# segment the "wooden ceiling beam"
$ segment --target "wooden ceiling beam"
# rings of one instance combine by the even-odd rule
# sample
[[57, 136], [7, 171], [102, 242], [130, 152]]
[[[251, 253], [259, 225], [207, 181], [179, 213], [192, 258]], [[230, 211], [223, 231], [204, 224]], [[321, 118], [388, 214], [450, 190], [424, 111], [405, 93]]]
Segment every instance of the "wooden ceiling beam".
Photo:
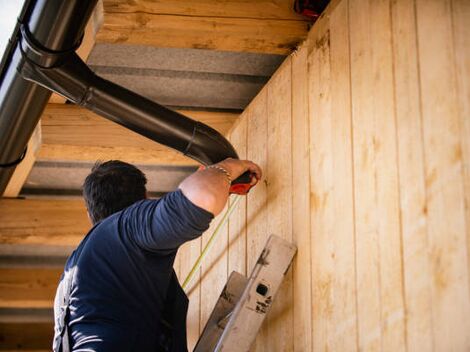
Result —
[[38, 322], [34, 323], [20, 322], [0, 322], [0, 333], [1, 351], [7, 351], [40, 352], [51, 351], [52, 342], [54, 331], [54, 325], [52, 321], [50, 322]]
[[0, 244], [23, 245], [76, 246], [90, 229], [91, 225], [88, 219], [85, 206], [83, 200], [57, 200], [23, 199], [0, 199]]
[[[38, 155], [38, 160], [55, 161], [90, 161], [116, 159], [139, 164], [190, 165], [196, 165], [195, 161], [181, 154], [129, 130], [100, 116], [86, 109], [73, 105], [49, 104], [42, 117], [42, 126], [43, 142]], [[227, 133], [239, 115], [234, 113], [190, 111], [179, 111], [184, 114], [211, 126], [223, 134]]]
[[48, 308], [52, 308], [56, 290], [63, 268], [48, 268], [26, 267], [9, 268], [0, 268], [0, 308], [7, 308], [11, 309], [16, 308], [25, 309]]
[[177, 1], [171, 0], [156, 1], [152, 0], [104, 0], [103, 3], [105, 13], [132, 13], [167, 14], [186, 16], [215, 17], [263, 19], [271, 19], [290, 20], [305, 21], [304, 17], [296, 13], [293, 9], [293, 0], [226, 0], [222, 1], [206, 0], [181, 0]]
[[308, 20], [296, 14], [293, 9], [293, 2], [289, 0], [254, 1], [240, 0], [217, 2], [208, 0], [192, 1], [161, 1], [157, 2], [145, 1], [115, 0], [105, 0], [104, 5], [105, 12], [103, 25], [96, 38], [97, 42], [128, 44], [137, 44], [158, 47], [189, 48], [277, 54], [287, 55], [301, 42], [306, 38], [310, 24]]
[[36, 160], [38, 152], [41, 146], [41, 141], [42, 137], [41, 130], [41, 126], [40, 121], [34, 130], [33, 134], [28, 143], [25, 157], [20, 164], [16, 167], [14, 172], [3, 194], [3, 198], [4, 197], [14, 198], [18, 196]]

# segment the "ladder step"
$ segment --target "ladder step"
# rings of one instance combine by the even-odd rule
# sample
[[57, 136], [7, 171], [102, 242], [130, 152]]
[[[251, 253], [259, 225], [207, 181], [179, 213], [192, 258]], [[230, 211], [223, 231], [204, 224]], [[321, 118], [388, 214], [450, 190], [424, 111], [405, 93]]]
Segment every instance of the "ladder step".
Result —
[[234, 272], [230, 277], [205, 327], [194, 352], [210, 351], [223, 352], [239, 352], [249, 351], [268, 312], [271, 307], [276, 294], [291, 264], [297, 248], [289, 242], [277, 236], [271, 235], [268, 240], [248, 280], [242, 275]]
[[202, 352], [213, 351], [225, 328], [235, 307], [236, 304], [239, 300], [247, 284], [248, 280], [244, 275], [234, 271], [231, 274], [209, 318], [198, 342], [194, 349], [194, 352]]

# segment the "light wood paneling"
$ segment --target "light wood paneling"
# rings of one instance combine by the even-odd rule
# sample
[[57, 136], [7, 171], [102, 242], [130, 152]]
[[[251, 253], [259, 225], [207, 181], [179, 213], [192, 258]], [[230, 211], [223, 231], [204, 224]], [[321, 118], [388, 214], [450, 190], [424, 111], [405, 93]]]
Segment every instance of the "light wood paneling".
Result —
[[[328, 329], [329, 333], [328, 343], [331, 349], [337, 351], [353, 350], [357, 342], [356, 274], [353, 270], [355, 263], [355, 232], [353, 188], [353, 174], [351, 120], [351, 94], [350, 69], [348, 55], [350, 49], [348, 27], [348, 10], [346, 2], [341, 2], [330, 16], [330, 83], [330, 113], [331, 124], [329, 130], [324, 133], [329, 136], [330, 150], [324, 159], [329, 161], [331, 178], [330, 199], [331, 211], [329, 219], [331, 228], [330, 239], [324, 239], [332, 242], [333, 252], [329, 253], [333, 262], [331, 267], [326, 269], [331, 273], [333, 279], [331, 289], [333, 308]], [[342, 221], [337, 221], [340, 216]]]
[[79, 200], [45, 200], [23, 199], [0, 199], [0, 244], [52, 245], [61, 246], [76, 246], [86, 234], [91, 225], [88, 219], [84, 202]]
[[416, 44], [416, 31], [415, 10], [413, 2], [406, 0], [393, 3], [392, 12], [393, 42], [395, 82], [396, 118], [398, 141], [398, 167], [399, 173], [401, 228], [403, 244], [403, 269], [407, 317], [406, 321], [407, 341], [406, 347], [410, 351], [434, 351], [432, 332], [432, 314], [433, 306], [431, 294], [432, 285], [431, 278], [431, 262], [428, 255], [430, 251], [428, 233], [426, 202], [426, 188], [424, 170], [421, 111], [420, 102], [420, 91], [418, 65], [418, 56]]
[[[229, 276], [232, 271], [236, 271], [244, 275], [247, 275], [246, 262], [246, 240], [246, 197], [244, 197], [238, 201], [237, 207], [233, 212], [229, 220], [229, 228], [228, 232], [229, 236], [228, 259], [228, 272]], [[235, 129], [231, 132], [229, 137], [231, 143], [238, 146], [237, 151], [239, 158], [243, 160], [247, 158], [247, 133], [248, 123], [247, 119], [242, 119]]]
[[[106, 119], [86, 109], [73, 105], [49, 104], [42, 117], [43, 144], [39, 152], [38, 158], [42, 160], [57, 161], [63, 160], [70, 161], [90, 161], [114, 159], [118, 159], [133, 163], [176, 165], [196, 165], [195, 161], [181, 154]], [[238, 114], [218, 112], [186, 111], [179, 111], [185, 115], [209, 125], [225, 135], [237, 118]]]
[[[396, 0], [336, 0], [310, 31], [307, 43], [288, 59], [248, 107], [230, 133], [230, 139], [241, 155], [260, 164], [265, 174], [261, 183], [250, 192], [219, 239], [203, 267], [200, 284], [196, 281], [192, 292], [188, 323], [190, 344], [194, 343], [232, 267], [250, 272], [270, 233], [274, 233], [296, 242], [300, 249], [271, 312], [256, 341], [253, 351], [403, 351], [466, 351], [470, 349], [470, 242], [469, 229], [470, 95], [469, 37], [470, 6], [463, 0], [414, 1]], [[56, 243], [82, 226], [88, 228], [83, 208], [79, 227], [64, 202], [46, 210], [39, 204], [1, 201], [0, 206], [0, 237], [23, 243]], [[200, 252], [200, 240], [186, 245], [181, 251], [176, 267], [182, 278]], [[236, 239], [246, 220], [246, 247]], [[27, 210], [30, 215], [21, 215], [19, 209]]]
[[291, 0], [280, 1], [230, 1], [224, 2], [202, 1], [193, 2], [189, 1], [168, 1], [158, 2], [142, 1], [138, 2], [122, 1], [105, 1], [105, 17], [103, 26], [97, 37], [98, 42], [137, 44], [162, 47], [191, 48], [283, 54], [288, 54], [307, 36], [309, 25], [309, 21], [294, 13]]
[[310, 156], [308, 102], [308, 78], [304, 71], [307, 64], [307, 46], [305, 45], [292, 56], [292, 167], [293, 171], [292, 202], [293, 209], [292, 216], [292, 231], [293, 241], [297, 245], [298, 251], [293, 266], [293, 279], [294, 283], [293, 292], [294, 338], [293, 336], [294, 350], [300, 352], [312, 349], [312, 309], [310, 308], [312, 299], [311, 292], [311, 252], [310, 229], [310, 169], [304, 165], [309, 165]]
[[453, 46], [455, 65], [456, 85], [456, 89], [458, 101], [458, 111], [460, 119], [461, 143], [464, 181], [465, 191], [464, 189], [465, 198], [467, 241], [467, 254], [469, 278], [470, 281], [470, 78], [470, 13], [470, 2], [465, 0], [453, 0], [451, 3], [452, 14]]
[[355, 220], [357, 293], [358, 348], [370, 351], [377, 351], [381, 349], [382, 340], [380, 292], [380, 273], [379, 242], [376, 226], [377, 216], [375, 205], [375, 172], [376, 168], [374, 164], [374, 124], [368, 121], [374, 121], [375, 116], [369, 95], [373, 93], [371, 77], [368, 73], [371, 67], [371, 52], [368, 29], [369, 21], [369, 6], [363, 8], [364, 3], [350, 1], [350, 15], [351, 75], [353, 114], [353, 141], [354, 151], [353, 160], [354, 164]]
[[[228, 226], [227, 222], [219, 231], [217, 240], [213, 244], [211, 249], [204, 260], [201, 267], [201, 281], [200, 288], [201, 292], [200, 317], [200, 324], [201, 332], [204, 327], [226, 282], [228, 277], [227, 273], [228, 269], [227, 260], [228, 236]], [[228, 202], [224, 209], [212, 222], [208, 230], [202, 236], [202, 249], [206, 245], [210, 237], [221, 220], [228, 207]]]
[[299, 20], [304, 21], [304, 17], [294, 12], [292, 0], [227, 0], [223, 1], [203, 0], [183, 0], [175, 1], [167, 0], [163, 1], [141, 0], [136, 1], [126, 0], [103, 0], [105, 13], [127, 13], [142, 12], [154, 14], [171, 14], [183, 16], [238, 17], [244, 18], [263, 19]]
[[[431, 263], [433, 332], [434, 346], [435, 350], [470, 350], [470, 319], [469, 280], [464, 190], [462, 155], [462, 136], [456, 80], [464, 72], [456, 72], [455, 57], [466, 54], [462, 52], [455, 53], [453, 45], [453, 30], [451, 1], [435, 1], [431, 2], [416, 0], [419, 67], [423, 129], [424, 165], [426, 184], [426, 208], [428, 216], [429, 251]], [[431, 29], [433, 33], [432, 40], [428, 37]], [[464, 80], [469, 81], [468, 75]]]
[[[233, 141], [235, 147], [247, 148], [247, 158], [261, 163], [266, 175], [265, 184], [254, 188], [247, 198], [247, 259], [248, 271], [268, 232], [287, 234], [300, 246], [294, 267], [292, 291], [281, 291], [275, 302], [284, 305], [281, 321], [274, 320], [279, 308], [274, 307], [253, 351], [321, 350], [342, 351], [366, 350], [467, 351], [470, 336], [468, 248], [468, 125], [468, 50], [467, 40], [469, 7], [461, 1], [404, 1], [339, 0], [334, 2], [313, 28], [305, 45], [285, 63], [244, 112], [231, 134], [236, 134], [246, 118], [248, 128], [247, 145]], [[292, 196], [291, 201], [284, 199], [284, 191]], [[301, 310], [307, 306], [313, 307], [309, 313]], [[311, 282], [312, 292], [305, 288]], [[288, 108], [292, 100], [292, 114]]]
[[397, 350], [404, 345], [405, 334], [402, 278], [400, 230], [399, 226], [396, 142], [396, 134], [394, 122], [394, 105], [390, 13], [390, 3], [386, 1], [371, 2], [358, 0], [350, 0], [350, 9], [352, 112], [354, 148], [353, 152], [354, 164], [356, 227], [356, 241], [358, 308], [359, 349], [374, 350], [386, 346], [392, 350]]
[[0, 268], [0, 308], [52, 308], [55, 294], [62, 270], [59, 268]]
[[[187, 293], [189, 299], [189, 303], [187, 319], [187, 330], [188, 350], [191, 351], [194, 347], [202, 330], [200, 323], [201, 291], [201, 287], [200, 282], [201, 274], [200, 270], [196, 273], [192, 282], [185, 290]], [[182, 284], [186, 278], [200, 254], [201, 250], [201, 238], [200, 238], [184, 244], [179, 250], [177, 256], [177, 260], [179, 263], [179, 280]]]
[[[267, 148], [268, 146], [266, 172], [268, 202], [267, 207], [267, 234], [275, 234], [287, 240], [292, 242], [292, 179], [291, 126], [292, 102], [291, 79], [291, 58], [289, 57], [274, 75], [267, 87], [267, 111], [268, 119], [267, 123], [268, 133]], [[268, 339], [266, 343], [269, 350], [293, 351], [293, 321], [292, 298], [293, 292], [291, 269], [286, 275], [283, 283], [279, 289], [278, 296], [267, 316], [268, 330]]]
[[[266, 177], [267, 163], [267, 155], [268, 151], [267, 142], [268, 131], [267, 126], [268, 117], [267, 112], [267, 90], [263, 89], [244, 112], [243, 118], [247, 119], [249, 125], [247, 139], [247, 158], [256, 162], [262, 168], [264, 175], [259, 184], [251, 190], [247, 197], [247, 269], [250, 274], [269, 236], [267, 224], [268, 220], [267, 213], [268, 194], [267, 192], [268, 182]], [[266, 342], [268, 338], [267, 324], [265, 322], [260, 331], [255, 342], [253, 351], [260, 352], [269, 351]]]
[[347, 3], [340, 3], [328, 21], [315, 29], [316, 40], [311, 49], [308, 68], [310, 113], [311, 191], [311, 225], [313, 301], [320, 304], [313, 304], [313, 334], [314, 350], [323, 350], [344, 351], [357, 349], [356, 292], [356, 279], [354, 270], [355, 256], [353, 185], [350, 84]]

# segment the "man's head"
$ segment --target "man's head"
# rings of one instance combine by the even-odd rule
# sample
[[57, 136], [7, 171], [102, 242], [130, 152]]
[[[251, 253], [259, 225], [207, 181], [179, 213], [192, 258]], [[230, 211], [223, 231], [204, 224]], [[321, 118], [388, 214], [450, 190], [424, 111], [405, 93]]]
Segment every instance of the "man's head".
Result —
[[124, 162], [116, 160], [112, 160], [102, 163], [96, 163], [91, 172], [86, 178], [83, 187], [83, 194], [91, 221], [95, 224], [108, 216], [125, 208], [138, 201], [146, 198], [146, 178], [144, 174], [134, 166]]

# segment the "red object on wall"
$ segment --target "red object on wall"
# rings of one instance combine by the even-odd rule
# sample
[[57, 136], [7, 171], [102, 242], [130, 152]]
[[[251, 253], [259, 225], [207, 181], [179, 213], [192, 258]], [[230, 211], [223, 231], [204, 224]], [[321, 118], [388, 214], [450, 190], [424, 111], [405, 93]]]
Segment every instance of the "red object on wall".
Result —
[[330, 1], [331, 0], [295, 0], [294, 5], [294, 9], [296, 12], [309, 18], [315, 20], [318, 18], [325, 9]]

